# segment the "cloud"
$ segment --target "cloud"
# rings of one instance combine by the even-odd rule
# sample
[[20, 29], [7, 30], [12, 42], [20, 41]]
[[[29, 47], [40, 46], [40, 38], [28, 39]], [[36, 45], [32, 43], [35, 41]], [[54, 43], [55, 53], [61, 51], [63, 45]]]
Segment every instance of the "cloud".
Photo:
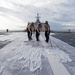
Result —
[[[14, 19], [12, 20], [16, 20], [16, 24], [18, 25], [18, 21], [20, 20], [24, 23], [26, 24], [26, 23], [34, 21], [34, 23], [36, 19], [35, 18], [37, 13], [39, 13], [39, 14], [41, 18], [40, 17], [41, 22], [46, 22], [44, 21], [48, 20], [52, 28], [54, 28], [54, 26], [58, 26], [57, 29], [61, 28], [62, 29], [63, 29], [62, 25], [63, 26], [64, 23], [64, 26], [67, 25], [73, 25], [75, 24], [74, 20], [75, 22], [75, 14], [74, 16], [75, 12], [75, 1], [73, 0], [0, 0], [0, 15], [4, 17], [5, 16], [7, 16], [7, 18], [10, 18], [9, 15], [14, 17]], [[64, 27], [66, 30], [67, 28], [68, 27]], [[16, 16], [17, 20], [15, 18]], [[14, 21], [10, 20], [13, 22], [14, 22]]]

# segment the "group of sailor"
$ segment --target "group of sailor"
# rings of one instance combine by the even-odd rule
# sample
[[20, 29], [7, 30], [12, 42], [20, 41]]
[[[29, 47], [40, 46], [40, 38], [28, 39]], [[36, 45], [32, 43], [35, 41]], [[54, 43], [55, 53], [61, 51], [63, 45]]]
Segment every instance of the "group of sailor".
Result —
[[[35, 29], [33, 21], [30, 25], [28, 22], [27, 29], [27, 34], [29, 42], [31, 39], [32, 41], [32, 32], [36, 32], [36, 41], [40, 41], [40, 39], [39, 38], [42, 27], [41, 23], [39, 23], [36, 27]], [[46, 21], [45, 24], [44, 29], [45, 27], [45, 36], [46, 40], [45, 40], [48, 44], [49, 40], [50, 30], [50, 24], [49, 26], [48, 21]]]

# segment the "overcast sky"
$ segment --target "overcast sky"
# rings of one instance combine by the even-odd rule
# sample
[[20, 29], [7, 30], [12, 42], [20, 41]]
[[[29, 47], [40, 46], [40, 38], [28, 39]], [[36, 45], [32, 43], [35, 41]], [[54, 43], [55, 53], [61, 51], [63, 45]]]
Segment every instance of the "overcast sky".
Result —
[[74, 30], [75, 28], [75, 0], [0, 0], [0, 30], [3, 29], [1, 30], [6, 29], [20, 29], [20, 30], [25, 28], [28, 22], [34, 22], [36, 21], [36, 17], [35, 19], [37, 13], [39, 13], [40, 17], [41, 17], [40, 20], [41, 22], [45, 22], [47, 20], [51, 26], [52, 29], [57, 30], [65, 30], [70, 29]]

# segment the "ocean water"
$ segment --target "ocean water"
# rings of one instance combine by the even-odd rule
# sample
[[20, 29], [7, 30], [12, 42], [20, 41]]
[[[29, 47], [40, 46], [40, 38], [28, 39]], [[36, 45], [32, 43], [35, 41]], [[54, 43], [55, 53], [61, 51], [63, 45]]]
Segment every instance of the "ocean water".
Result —
[[55, 33], [55, 35], [52, 35], [52, 36], [61, 40], [69, 44], [70, 45], [75, 47], [75, 33]]

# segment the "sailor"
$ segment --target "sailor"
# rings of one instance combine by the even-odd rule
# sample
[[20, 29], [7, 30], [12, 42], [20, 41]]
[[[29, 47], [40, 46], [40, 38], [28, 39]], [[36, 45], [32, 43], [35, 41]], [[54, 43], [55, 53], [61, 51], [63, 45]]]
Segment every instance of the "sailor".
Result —
[[50, 24], [49, 26], [48, 21], [46, 21], [45, 24], [45, 36], [46, 40], [45, 40], [48, 44], [49, 40], [50, 30]]
[[40, 24], [38, 24], [36, 28], [36, 41], [40, 41], [39, 39], [40, 33], [40, 29], [41, 31], [42, 25]]
[[33, 22], [29, 24], [28, 22], [27, 29], [28, 37], [29, 41], [32, 40], [32, 32], [34, 28], [34, 23]]

